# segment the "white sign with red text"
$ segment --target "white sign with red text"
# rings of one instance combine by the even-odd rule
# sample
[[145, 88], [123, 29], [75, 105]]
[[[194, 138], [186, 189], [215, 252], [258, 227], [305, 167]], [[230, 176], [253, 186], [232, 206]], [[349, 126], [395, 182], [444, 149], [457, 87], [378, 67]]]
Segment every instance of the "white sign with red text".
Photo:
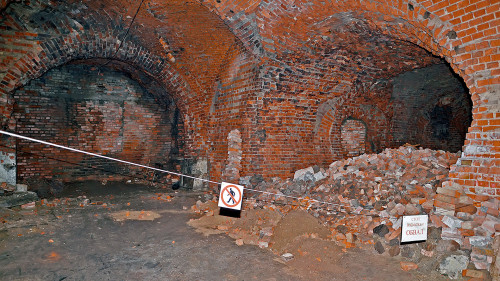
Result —
[[402, 230], [401, 243], [407, 242], [420, 241], [426, 241], [427, 239], [428, 215], [417, 215], [413, 216], [403, 216], [402, 223]]

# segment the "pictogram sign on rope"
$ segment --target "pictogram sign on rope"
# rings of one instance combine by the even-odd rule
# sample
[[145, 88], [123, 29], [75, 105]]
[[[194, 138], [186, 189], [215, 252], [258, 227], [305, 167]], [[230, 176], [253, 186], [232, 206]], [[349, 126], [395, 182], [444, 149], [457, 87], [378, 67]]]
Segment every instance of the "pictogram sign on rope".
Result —
[[233, 184], [224, 182], [222, 182], [219, 198], [218, 205], [220, 207], [232, 209], [237, 210], [241, 210], [243, 191], [244, 187], [240, 185]]

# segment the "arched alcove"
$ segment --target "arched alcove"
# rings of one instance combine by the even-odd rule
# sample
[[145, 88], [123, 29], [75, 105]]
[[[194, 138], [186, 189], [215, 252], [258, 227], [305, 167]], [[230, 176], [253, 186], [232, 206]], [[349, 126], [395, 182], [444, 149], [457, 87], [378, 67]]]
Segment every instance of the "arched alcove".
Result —
[[366, 124], [360, 120], [357, 120], [351, 117], [347, 117], [342, 123], [341, 128], [341, 142], [343, 147], [346, 152], [346, 157], [353, 157], [357, 156], [366, 152], [366, 143], [367, 131]]
[[[154, 84], [149, 84], [149, 90], [143, 87], [126, 73], [103, 66], [78, 63], [64, 65], [50, 70], [40, 77], [32, 80], [13, 92], [14, 105], [14, 115], [16, 123], [16, 132], [21, 135], [69, 147], [145, 165], [170, 169], [183, 158], [183, 123], [178, 108], [173, 99], [163, 92], [161, 96], [155, 95]], [[18, 181], [24, 182], [39, 178], [49, 178], [67, 181], [90, 179], [127, 179], [136, 173], [143, 174], [144, 171], [140, 168], [47, 146], [23, 140], [17, 140]]]
[[423, 147], [454, 152], [462, 150], [467, 132], [472, 120], [472, 103], [469, 92], [462, 80], [446, 63], [442, 63], [406, 72], [392, 78], [392, 90], [391, 99], [396, 103], [393, 122], [395, 144], [401, 145], [406, 143], [417, 144]]

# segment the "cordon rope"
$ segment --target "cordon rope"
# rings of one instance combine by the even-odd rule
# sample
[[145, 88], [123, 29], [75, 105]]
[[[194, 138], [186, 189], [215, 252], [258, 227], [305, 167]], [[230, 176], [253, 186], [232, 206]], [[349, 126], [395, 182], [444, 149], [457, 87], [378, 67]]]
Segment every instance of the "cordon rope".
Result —
[[[175, 172], [152, 167], [123, 160], [102, 155], [81, 150], [60, 145], [24, 136], [6, 131], [0, 130], [0, 133], [6, 135], [51, 146], [71, 151], [105, 159], [122, 163], [156, 171], [170, 174], [201, 181], [219, 185], [223, 183], [187, 175]], [[275, 196], [278, 198], [282, 197], [287, 198], [294, 199], [300, 201], [306, 201], [329, 205], [339, 207], [343, 207], [351, 209], [355, 207], [349, 206], [308, 198], [275, 193], [271, 192], [258, 190], [246, 187], [244, 187], [244, 190]], [[433, 212], [439, 214], [442, 212]], [[344, 211], [342, 212], [349, 213]]]
[[140, 167], [157, 171], [174, 175], [195, 179], [206, 182], [217, 184], [220, 183], [212, 181], [205, 179], [199, 178], [174, 172], [156, 168], [140, 164], [135, 163], [114, 158], [98, 154], [85, 151], [64, 146], [44, 141], [24, 136], [0, 130], [0, 133], [3, 134], [22, 139], [47, 145], [56, 147], [67, 150], [97, 157], [118, 162], [126, 164]]
[[[60, 145], [53, 143], [40, 140], [5, 131], [1, 130], [0, 129], [0, 133], [6, 135], [26, 140], [43, 144], [67, 150], [97, 157], [126, 164], [141, 167], [146, 169], [150, 169], [156, 171], [193, 179], [218, 185], [222, 183], [205, 179], [171, 171], [161, 169], [148, 166], [127, 161], [98, 154], [85, 151]], [[289, 195], [275, 193], [253, 189], [245, 187], [245, 190], [252, 191], [265, 194], [272, 195], [279, 197], [284, 197], [294, 199], [301, 201], [310, 201], [325, 204], [341, 206], [343, 205], [308, 198], [291, 196]]]

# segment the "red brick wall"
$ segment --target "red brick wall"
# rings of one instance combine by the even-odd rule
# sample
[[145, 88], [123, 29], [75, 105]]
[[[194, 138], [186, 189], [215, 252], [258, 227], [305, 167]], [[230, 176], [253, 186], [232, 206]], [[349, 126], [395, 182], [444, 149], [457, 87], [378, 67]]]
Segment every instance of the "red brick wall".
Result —
[[[335, 19], [334, 15], [344, 12], [358, 13], [372, 22], [386, 34], [395, 38], [412, 42], [447, 60], [455, 71], [463, 78], [470, 91], [473, 102], [473, 122], [467, 135], [465, 151], [462, 158], [453, 169], [451, 182], [459, 183], [472, 193], [500, 194], [498, 170], [499, 163], [498, 136], [499, 125], [498, 96], [500, 80], [499, 53], [500, 42], [498, 38], [500, 22], [500, 3], [488, 1], [384, 1], [336, 1], [332, 2], [316, 1], [298, 1], [291, 2], [283, 1], [209, 1], [208, 5], [224, 19], [242, 41], [248, 44], [248, 49], [259, 55], [273, 59], [289, 50], [297, 51], [297, 46], [303, 46], [305, 41], [314, 39], [315, 35], [333, 32], [327, 28], [323, 29], [317, 25], [331, 24]], [[243, 24], [245, 26], [257, 26], [251, 33], [238, 27]], [[311, 85], [312, 80], [305, 78], [306, 84]], [[258, 38], [261, 40], [249, 40], [248, 38]], [[333, 30], [334, 35], [342, 36]], [[280, 145], [276, 144], [277, 152]], [[302, 58], [302, 53], [297, 58]]]
[[[500, 117], [498, 111], [500, 77], [498, 28], [500, 4], [489, 1], [393, 1], [389, 0], [371, 1], [211, 1], [202, 3], [179, 1], [147, 2], [116, 58], [134, 67], [137, 76], [150, 75], [175, 98], [186, 123], [186, 155], [209, 158], [213, 180], [224, 168], [227, 150], [224, 140], [230, 130], [237, 128], [242, 132], [243, 148], [242, 175], [289, 176], [295, 170], [318, 162], [325, 164], [344, 155], [339, 147], [341, 135], [336, 133], [345, 117], [352, 116], [367, 123], [367, 138], [372, 138], [375, 150], [391, 145], [391, 123], [393, 116], [393, 107], [388, 100], [387, 80], [401, 73], [437, 63], [442, 56], [469, 88], [473, 103], [473, 121], [468, 131], [464, 154], [451, 173], [452, 181], [460, 184], [473, 193], [498, 194], [498, 130]], [[13, 89], [40, 75], [48, 69], [74, 59], [111, 58], [135, 11], [128, 3], [120, 1], [76, 1], [57, 5], [42, 0], [30, 2], [33, 10], [57, 11], [49, 18], [40, 13], [33, 13], [34, 24], [10, 10], [1, 26], [0, 89], [1, 114], [7, 126], [11, 112], [10, 95]], [[321, 107], [334, 101], [346, 106]], [[385, 142], [377, 143], [377, 135], [387, 136]], [[368, 115], [369, 108], [373, 108], [375, 115]]]
[[[19, 9], [8, 10], [4, 16], [5, 20], [0, 28], [1, 42], [1, 50], [6, 52], [0, 57], [0, 90], [1, 114], [4, 118], [2, 124], [6, 125], [12, 109], [9, 94], [14, 89], [39, 76], [49, 69], [72, 60], [106, 58], [126, 62], [125, 69], [137, 76], [148, 76], [159, 84], [172, 95], [184, 117], [186, 129], [187, 154], [193, 157], [206, 154], [208, 150], [208, 123], [209, 102], [213, 97], [215, 80], [225, 70], [222, 66], [225, 62], [227, 53], [235, 41], [235, 37], [218, 17], [196, 2], [175, 1], [159, 4], [149, 3], [143, 7], [120, 50], [116, 52], [126, 32], [137, 7], [131, 7], [129, 2], [120, 3], [103, 1], [97, 4], [96, 1], [55, 3], [48, 1], [32, 1], [28, 4], [33, 11], [29, 20], [22, 15], [23, 11]], [[171, 62], [170, 57], [175, 58], [175, 62]]]
[[[314, 144], [320, 147], [323, 157], [325, 166], [335, 160], [345, 158], [350, 156], [350, 150], [345, 147], [342, 142], [342, 126], [347, 118], [358, 120], [366, 126], [365, 149], [366, 153], [377, 153], [393, 144], [390, 132], [391, 125], [390, 120], [392, 109], [390, 104], [374, 104], [370, 98], [370, 94], [358, 94], [352, 93], [329, 101], [321, 105], [318, 111], [314, 132]], [[375, 98], [374, 93], [371, 98]], [[378, 95], [383, 91], [377, 92]]]
[[248, 120], [253, 118], [253, 110], [248, 110], [255, 102], [256, 91], [258, 91], [255, 79], [256, 68], [255, 63], [242, 48], [241, 44], [235, 44], [227, 51], [225, 64], [221, 67], [225, 70], [220, 75], [216, 82], [214, 95], [209, 105], [210, 111], [209, 125], [211, 138], [210, 145], [207, 155], [211, 163], [211, 177], [219, 180], [227, 163], [228, 147], [227, 137], [229, 132], [235, 128], [240, 128], [240, 132], [246, 135], [243, 137], [248, 140], [252, 137], [248, 135], [251, 129], [246, 126]]
[[[134, 81], [120, 73], [104, 68], [98, 70], [94, 67], [82, 65], [69, 65], [63, 67], [52, 69], [41, 77], [33, 80], [14, 92], [15, 107], [14, 114], [17, 122], [16, 131], [22, 135], [74, 148], [136, 163], [158, 167], [172, 168], [183, 148], [178, 145], [183, 136], [178, 136], [173, 132], [181, 125], [176, 118], [176, 108], [173, 102], [166, 99], [159, 104], [153, 96]], [[24, 181], [34, 177], [57, 178], [63, 180], [102, 179], [128, 179], [131, 174], [137, 174], [139, 179], [149, 172], [144, 169], [23, 140], [17, 140], [18, 180]]]
[[341, 136], [342, 140], [341, 142], [343, 147], [347, 152], [347, 157], [354, 157], [363, 154], [369, 150], [366, 147], [366, 125], [362, 122], [358, 120], [348, 118], [342, 123], [341, 130]]

